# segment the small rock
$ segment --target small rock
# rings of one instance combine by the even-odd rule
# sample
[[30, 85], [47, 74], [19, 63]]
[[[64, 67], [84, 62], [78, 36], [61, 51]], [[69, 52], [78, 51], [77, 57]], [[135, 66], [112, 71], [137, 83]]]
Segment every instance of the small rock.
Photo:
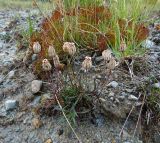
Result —
[[125, 96], [119, 96], [118, 99], [123, 100], [125, 99]]
[[15, 109], [18, 105], [18, 101], [16, 100], [8, 100], [5, 102], [5, 106], [6, 110], [10, 110]]
[[33, 125], [35, 129], [36, 127], [36, 129], [41, 127], [42, 125], [41, 119], [40, 121], [38, 118], [34, 118], [32, 121], [32, 125]]
[[33, 80], [31, 86], [31, 87], [33, 94], [38, 93], [40, 90], [42, 85], [42, 81], [38, 80]]
[[33, 54], [32, 57], [32, 62], [35, 62], [33, 61], [37, 60], [38, 56], [37, 54]]
[[137, 107], [142, 105], [142, 102], [136, 102], [135, 105]]
[[44, 142], [47, 143], [52, 143], [52, 140], [50, 139], [48, 139]]
[[109, 99], [113, 101], [115, 99], [113, 97], [109, 97], [111, 98]]
[[133, 89], [124, 89], [129, 93], [133, 92]]
[[153, 86], [156, 88], [159, 88], [160, 90], [160, 82], [159, 82], [157, 84], [156, 82]]
[[123, 93], [122, 91], [121, 96], [128, 97], [128, 94], [124, 92]]
[[116, 97], [115, 102], [116, 103], [120, 103], [120, 102]]
[[113, 97], [115, 95], [114, 92], [110, 92], [108, 96], [109, 97]]
[[127, 98], [130, 100], [132, 100], [137, 101], [138, 99], [136, 96], [132, 95], [131, 95]]
[[107, 86], [110, 87], [116, 88], [118, 85], [119, 84], [115, 81], [110, 82]]
[[144, 47], [147, 48], [151, 48], [155, 45], [154, 44], [152, 41], [148, 40], [144, 41], [145, 42], [141, 45]]
[[15, 71], [10, 71], [8, 74], [8, 78], [11, 79], [15, 76]]
[[99, 98], [99, 100], [103, 103], [107, 101], [103, 98]]

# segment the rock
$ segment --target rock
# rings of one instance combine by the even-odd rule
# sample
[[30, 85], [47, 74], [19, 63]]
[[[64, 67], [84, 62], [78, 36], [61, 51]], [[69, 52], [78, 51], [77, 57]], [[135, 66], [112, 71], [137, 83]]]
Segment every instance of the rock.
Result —
[[136, 102], [135, 105], [137, 107], [142, 105], [142, 102]]
[[38, 56], [37, 54], [33, 54], [32, 57], [32, 62], [35, 62], [33, 61], [37, 60]]
[[132, 95], [131, 95], [127, 98], [130, 100], [132, 100], [137, 101], [138, 99], [136, 96]]
[[125, 98], [125, 96], [120, 96], [117, 98], [123, 101]]
[[123, 93], [122, 91], [121, 96], [128, 97], [128, 94], [124, 92]]
[[116, 98], [114, 102], [116, 103], [120, 103], [120, 101]]
[[42, 86], [42, 81], [40, 80], [33, 80], [31, 86], [31, 87], [33, 94], [38, 93], [40, 90]]
[[156, 62], [158, 57], [156, 53], [155, 53], [151, 55], [150, 54], [149, 60], [153, 62]]
[[125, 89], [128, 93], [132, 93], [133, 91], [133, 89]]
[[5, 106], [6, 110], [11, 110], [17, 108], [18, 104], [19, 104], [17, 100], [8, 100], [5, 102]]
[[109, 97], [111, 98], [109, 99], [113, 101], [115, 99], [113, 97]]
[[11, 79], [15, 76], [15, 71], [10, 71], [8, 74], [8, 78]]
[[35, 129], [40, 128], [42, 125], [41, 119], [40, 121], [38, 118], [34, 118], [32, 121], [32, 125], [33, 125]]
[[52, 140], [50, 139], [48, 139], [44, 142], [47, 143], [52, 143]]
[[156, 83], [153, 85], [153, 87], [158, 88], [160, 89], [160, 82]]
[[151, 48], [155, 45], [154, 44], [152, 41], [148, 40], [144, 41], [145, 42], [141, 45], [145, 48]]
[[114, 92], [110, 92], [108, 96], [109, 97], [113, 97], [115, 95]]
[[99, 98], [99, 99], [102, 103], [107, 101], [103, 98]]
[[119, 84], [115, 81], [110, 82], [107, 86], [110, 87], [116, 88], [118, 85]]

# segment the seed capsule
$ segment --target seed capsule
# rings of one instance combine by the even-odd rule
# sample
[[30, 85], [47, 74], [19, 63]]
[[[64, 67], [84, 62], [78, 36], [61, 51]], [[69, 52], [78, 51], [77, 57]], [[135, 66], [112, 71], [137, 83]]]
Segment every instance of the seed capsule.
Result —
[[42, 67], [44, 71], [49, 71], [53, 68], [52, 67], [50, 63], [47, 59], [44, 59], [42, 62]]
[[55, 68], [59, 67], [60, 63], [58, 55], [55, 55], [53, 58], [53, 60]]
[[106, 50], [105, 50], [102, 52], [102, 56], [105, 61], [109, 61], [112, 57], [112, 51], [108, 49]]
[[86, 56], [84, 61], [82, 63], [82, 68], [86, 73], [92, 66], [92, 61], [91, 57], [87, 56]]
[[40, 46], [39, 42], [34, 42], [33, 45], [33, 51], [36, 55], [37, 54], [40, 52], [41, 52], [41, 44]]
[[65, 42], [63, 46], [63, 51], [67, 53], [72, 56], [76, 53], [76, 48], [74, 43], [72, 42]]
[[56, 55], [55, 48], [53, 46], [49, 46], [48, 51], [48, 56], [50, 57], [54, 57]]
[[112, 57], [108, 63], [107, 64], [107, 68], [111, 70], [112, 70], [120, 63], [116, 62], [116, 60]]

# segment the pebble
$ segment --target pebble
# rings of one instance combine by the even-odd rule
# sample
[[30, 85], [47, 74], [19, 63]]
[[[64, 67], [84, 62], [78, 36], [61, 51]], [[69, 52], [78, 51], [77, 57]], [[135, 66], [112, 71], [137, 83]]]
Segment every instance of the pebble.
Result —
[[160, 82], [159, 82], [157, 84], [156, 82], [153, 86], [156, 88], [159, 88], [160, 90]]
[[142, 102], [136, 102], [135, 105], [137, 107], [142, 105]]
[[120, 102], [116, 97], [115, 102], [116, 103], [120, 103]]
[[99, 100], [103, 103], [107, 101], [103, 98], [99, 98]]
[[123, 92], [122, 91], [121, 96], [127, 97], [129, 95], [127, 93]]
[[38, 56], [37, 54], [33, 54], [32, 57], [32, 62], [35, 62], [33, 61], [37, 60]]
[[124, 89], [129, 93], [133, 92], [133, 89]]
[[125, 98], [125, 96], [120, 96], [118, 97], [120, 100], [124, 100]]
[[115, 81], [110, 82], [107, 86], [110, 87], [116, 88], [118, 85], [119, 84]]
[[5, 102], [5, 106], [6, 110], [11, 110], [17, 108], [18, 104], [19, 104], [17, 100], [8, 100]]
[[115, 95], [114, 92], [110, 92], [108, 96], [109, 97], [113, 97]]
[[109, 97], [111, 98], [109, 99], [113, 101], [115, 99], [113, 97]]
[[48, 139], [44, 142], [47, 143], [52, 143], [52, 140], [50, 139]]
[[136, 96], [132, 95], [131, 95], [127, 98], [130, 100], [132, 100], [137, 101], [138, 99]]
[[141, 45], [145, 48], [152, 48], [154, 46], [154, 42], [151, 41], [151, 40], [148, 40], [144, 41], [145, 42]]
[[40, 90], [42, 86], [42, 81], [40, 80], [33, 80], [31, 86], [31, 87], [33, 94], [38, 93]]
[[10, 71], [8, 74], [8, 78], [11, 79], [15, 76], [15, 71]]

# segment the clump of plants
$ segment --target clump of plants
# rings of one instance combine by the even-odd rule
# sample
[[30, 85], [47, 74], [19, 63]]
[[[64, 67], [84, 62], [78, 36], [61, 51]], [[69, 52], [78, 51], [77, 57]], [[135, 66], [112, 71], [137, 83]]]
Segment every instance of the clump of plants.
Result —
[[[89, 1], [81, 0], [83, 1], [75, 0], [66, 0], [64, 1], [58, 0], [56, 4], [56, 8], [53, 12], [50, 17], [46, 16], [41, 25], [41, 30], [32, 34], [30, 41], [30, 47], [27, 52], [30, 57], [33, 53], [37, 55], [37, 59], [33, 64], [33, 71], [38, 77], [49, 82], [50, 88], [53, 95], [51, 99], [47, 100], [43, 105], [44, 108], [55, 109], [55, 105], [59, 104], [61, 109], [75, 124], [75, 119], [77, 115], [92, 110], [93, 104], [93, 96], [98, 99], [97, 95], [97, 91], [102, 91], [105, 84], [107, 84], [109, 77], [112, 73], [112, 71], [121, 61], [125, 61], [128, 66], [132, 79], [133, 77], [133, 67], [128, 59], [135, 57], [142, 54], [144, 51], [140, 44], [148, 37], [149, 31], [144, 21], [144, 17], [146, 9], [145, 7], [141, 7], [141, 3], [144, 0], [137, 0], [133, 2], [132, 0], [124, 0], [110, 1], [107, 7], [102, 0]], [[105, 81], [103, 81], [101, 86], [96, 86], [101, 82], [98, 82], [90, 76], [90, 70], [93, 68], [92, 53], [102, 54], [104, 61], [105, 69], [109, 75], [105, 77]], [[81, 57], [82, 55], [83, 60], [79, 60], [80, 64], [76, 67], [75, 65], [77, 57]], [[89, 89], [90, 84], [95, 84], [93, 90]], [[134, 5], [134, 10], [129, 8]], [[88, 56], [83, 57], [87, 52]], [[94, 82], [90, 82], [91, 78]], [[56, 79], [54, 82], [54, 75]]]

